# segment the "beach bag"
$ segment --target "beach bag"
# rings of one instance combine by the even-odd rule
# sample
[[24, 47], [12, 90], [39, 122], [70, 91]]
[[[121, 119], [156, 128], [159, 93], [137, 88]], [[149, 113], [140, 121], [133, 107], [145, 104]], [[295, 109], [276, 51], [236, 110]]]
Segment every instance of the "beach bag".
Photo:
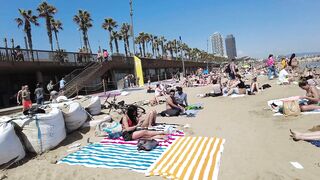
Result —
[[0, 123], [0, 165], [6, 164], [7, 162], [7, 167], [11, 165], [11, 164], [20, 160], [24, 158], [25, 156], [25, 151], [22, 144], [20, 140], [15, 132], [14, 127], [12, 123], [2, 122], [4, 123]]
[[287, 116], [298, 116], [301, 112], [299, 104], [300, 103], [296, 100], [291, 100], [289, 101], [283, 101], [283, 114]]
[[143, 150], [146, 151], [150, 151], [154, 149], [158, 146], [159, 143], [155, 140], [154, 139], [148, 140], [141, 139], [138, 141], [137, 148], [138, 146], [137, 150], [139, 151]]
[[121, 137], [122, 133], [122, 127], [120, 123], [115, 121], [111, 119], [109, 120], [103, 121], [98, 124], [96, 128], [96, 133], [95, 131], [96, 136], [106, 136], [110, 138], [111, 139], [115, 139]]

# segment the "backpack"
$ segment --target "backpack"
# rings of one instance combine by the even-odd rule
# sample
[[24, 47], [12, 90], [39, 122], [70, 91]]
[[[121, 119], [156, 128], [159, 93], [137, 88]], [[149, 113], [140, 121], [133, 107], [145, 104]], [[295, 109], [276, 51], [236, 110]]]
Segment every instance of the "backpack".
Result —
[[137, 150], [139, 151], [142, 150], [146, 151], [150, 151], [154, 149], [158, 146], [159, 143], [155, 140], [154, 139], [148, 140], [141, 139], [138, 141], [137, 148], [138, 146]]

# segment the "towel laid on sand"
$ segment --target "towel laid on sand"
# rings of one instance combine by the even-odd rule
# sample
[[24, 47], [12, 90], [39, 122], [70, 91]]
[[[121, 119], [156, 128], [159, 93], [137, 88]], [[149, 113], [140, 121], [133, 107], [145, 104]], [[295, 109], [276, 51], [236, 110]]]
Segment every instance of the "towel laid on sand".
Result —
[[170, 135], [168, 140], [158, 140], [159, 144], [156, 148], [151, 151], [137, 151], [137, 145], [138, 141], [124, 141], [122, 137], [117, 139], [111, 139], [105, 138], [99, 143], [92, 144], [81, 148], [80, 150], [71, 154], [60, 160], [57, 164], [82, 165], [88, 167], [103, 168], [116, 169], [114, 168], [129, 169], [138, 172], [145, 173], [146, 171], [161, 155], [178, 137], [184, 136], [184, 132], [177, 132]]
[[152, 163], [157, 160], [167, 147], [163, 146], [159, 146], [151, 151], [138, 151], [136, 146], [132, 145], [112, 144], [101, 143], [92, 144], [84, 147], [82, 149], [67, 156], [58, 162], [57, 164], [82, 165], [87, 167], [115, 169], [116, 168], [129, 169], [138, 172], [145, 173]]
[[224, 139], [217, 138], [201, 137], [181, 137], [176, 140], [161, 156], [147, 171], [146, 176], [161, 176], [165, 178], [172, 179], [217, 179], [219, 170], [220, 160], [223, 150]]

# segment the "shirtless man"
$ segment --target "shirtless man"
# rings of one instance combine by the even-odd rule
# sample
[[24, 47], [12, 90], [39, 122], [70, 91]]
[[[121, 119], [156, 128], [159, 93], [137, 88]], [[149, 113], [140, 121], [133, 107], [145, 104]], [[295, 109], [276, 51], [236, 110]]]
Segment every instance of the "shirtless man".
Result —
[[164, 116], [176, 116], [180, 115], [181, 112], [184, 112], [184, 108], [177, 103], [175, 97], [175, 90], [172, 89], [171, 91], [170, 89], [169, 96], [166, 101], [166, 110], [161, 113], [164, 114], [166, 115]]

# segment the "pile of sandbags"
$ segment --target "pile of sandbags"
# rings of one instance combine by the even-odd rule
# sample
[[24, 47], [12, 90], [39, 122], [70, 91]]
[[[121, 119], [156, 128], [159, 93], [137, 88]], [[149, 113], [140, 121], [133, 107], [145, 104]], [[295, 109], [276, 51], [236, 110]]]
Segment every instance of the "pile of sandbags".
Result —
[[22, 144], [20, 140], [15, 132], [14, 127], [11, 122], [0, 122], [0, 165], [7, 163], [13, 163], [18, 161], [24, 158], [25, 156], [25, 151]]

